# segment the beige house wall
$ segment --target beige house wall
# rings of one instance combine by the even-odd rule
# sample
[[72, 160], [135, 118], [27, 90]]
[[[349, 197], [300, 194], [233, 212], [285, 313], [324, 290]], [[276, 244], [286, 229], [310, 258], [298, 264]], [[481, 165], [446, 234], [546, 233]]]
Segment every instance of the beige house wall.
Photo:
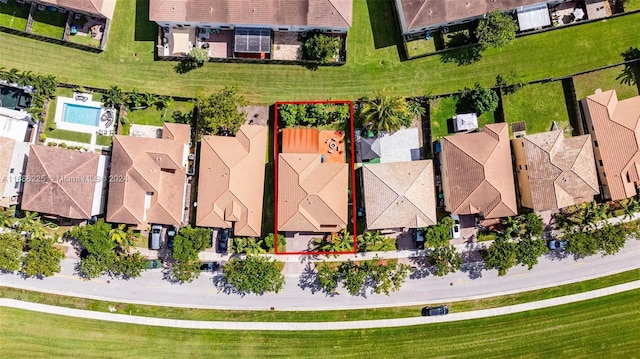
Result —
[[597, 141], [597, 135], [593, 129], [593, 124], [592, 119], [589, 112], [587, 104], [586, 99], [581, 101], [587, 127], [587, 131], [591, 134], [591, 137], [596, 167], [600, 183], [600, 187], [601, 193], [604, 198], [610, 199], [611, 197], [608, 186], [604, 165], [600, 151]]

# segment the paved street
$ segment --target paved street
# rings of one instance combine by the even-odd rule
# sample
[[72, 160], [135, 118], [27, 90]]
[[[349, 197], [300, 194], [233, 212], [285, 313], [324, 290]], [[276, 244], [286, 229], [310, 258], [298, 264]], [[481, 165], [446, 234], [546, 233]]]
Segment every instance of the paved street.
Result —
[[640, 241], [631, 239], [627, 241], [626, 247], [616, 255], [602, 257], [598, 255], [575, 261], [571, 256], [562, 259], [542, 257], [539, 264], [530, 271], [523, 267], [512, 268], [506, 277], [497, 277], [497, 271], [481, 270], [481, 264], [469, 264], [463, 271], [442, 278], [420, 273], [414, 274], [412, 279], [408, 279], [401, 290], [388, 296], [371, 294], [368, 298], [351, 296], [342, 289], [338, 295], [331, 297], [315, 292], [312, 283], [306, 284], [305, 275], [287, 275], [286, 285], [279, 294], [267, 294], [262, 296], [229, 294], [219, 290], [213, 285], [216, 277], [205, 274], [191, 284], [172, 284], [164, 280], [161, 270], [146, 271], [141, 278], [130, 280], [111, 280], [105, 277], [90, 281], [85, 281], [73, 275], [74, 260], [64, 260], [62, 274], [41, 280], [35, 279], [26, 279], [14, 274], [0, 274], [0, 285], [61, 294], [127, 302], [185, 307], [195, 307], [227, 309], [245, 309], [268, 310], [272, 307], [276, 310], [345, 309], [442, 303], [504, 294], [547, 287], [584, 280], [640, 267]]
[[434, 323], [449, 322], [509, 314], [550, 307], [592, 299], [640, 288], [640, 281], [632, 282], [587, 292], [520, 304], [495, 308], [450, 314], [445, 316], [425, 317], [418, 316], [406, 318], [356, 321], [321, 322], [238, 322], [204, 321], [169, 319], [116, 314], [54, 306], [16, 300], [0, 298], [0, 306], [23, 309], [45, 313], [99, 320], [124, 323], [167, 327], [201, 329], [236, 330], [278, 330], [282, 331], [309, 330], [332, 330], [363, 329], [407, 326]]

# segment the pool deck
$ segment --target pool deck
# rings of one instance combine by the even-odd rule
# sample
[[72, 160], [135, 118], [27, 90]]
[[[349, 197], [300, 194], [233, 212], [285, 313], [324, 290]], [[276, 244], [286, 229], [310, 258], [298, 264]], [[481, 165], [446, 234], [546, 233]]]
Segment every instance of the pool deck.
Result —
[[[87, 133], [91, 134], [91, 139], [89, 144], [84, 144], [80, 143], [77, 145], [88, 146], [90, 151], [94, 151], [98, 147], [102, 147], [96, 145], [97, 135], [109, 135], [113, 134], [115, 119], [115, 114], [113, 110], [104, 107], [102, 103], [92, 100], [92, 95], [85, 93], [74, 93], [73, 98], [67, 97], [57, 97], [56, 107], [54, 120], [56, 128], [76, 132]], [[108, 127], [106, 126], [107, 122], [100, 120], [98, 122], [98, 126], [85, 125], [67, 122], [63, 121], [64, 107], [67, 104], [71, 104], [100, 109], [99, 119], [107, 112], [113, 112], [113, 119]], [[60, 141], [56, 140], [52, 142], [65, 142], [70, 145], [69, 141]], [[83, 98], [87, 99], [84, 101], [80, 100]]]

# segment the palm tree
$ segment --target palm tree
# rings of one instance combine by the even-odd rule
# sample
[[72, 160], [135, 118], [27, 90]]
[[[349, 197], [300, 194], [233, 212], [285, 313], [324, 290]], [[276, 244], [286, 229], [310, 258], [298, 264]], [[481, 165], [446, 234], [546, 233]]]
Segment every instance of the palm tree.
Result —
[[[634, 86], [638, 84], [638, 80], [640, 77], [640, 63], [637, 62], [633, 63], [626, 63], [622, 73], [615, 79], [620, 80], [621, 84], [629, 85], [630, 86]], [[631, 47], [621, 54], [625, 61], [629, 61], [640, 58], [640, 49]]]
[[150, 107], [154, 105], [158, 100], [158, 96], [152, 93], [144, 93], [140, 95], [143, 97], [143, 103], [146, 105], [144, 106]]
[[13, 68], [6, 72], [5, 73], [5, 78], [8, 83], [15, 83], [18, 81], [19, 75], [19, 70], [15, 68]]
[[125, 224], [121, 224], [114, 228], [109, 231], [109, 238], [118, 245], [118, 247], [124, 250], [124, 252], [128, 252], [130, 248], [134, 244], [133, 240], [134, 234], [133, 236], [133, 231], [131, 228], [127, 229]]
[[252, 254], [254, 255], [262, 253], [266, 253], [266, 250], [262, 247], [263, 241], [262, 239], [251, 239], [251, 238], [247, 240], [247, 246], [245, 249], [245, 253], [248, 254]]
[[124, 92], [117, 86], [111, 86], [105, 93], [103, 96], [103, 101], [106, 107], [116, 108], [119, 107], [124, 101]]
[[381, 94], [377, 94], [375, 99], [364, 99], [361, 107], [360, 114], [363, 124], [376, 131], [384, 131], [392, 133], [400, 129], [401, 127], [410, 125], [411, 116], [407, 108], [407, 102], [402, 97], [393, 97]]
[[504, 231], [512, 237], [518, 236], [519, 232], [519, 221], [514, 217], [510, 217], [510, 216], [503, 220], [503, 224], [505, 228]]
[[14, 216], [13, 215], [13, 211], [12, 211], [8, 209], [5, 209], [0, 211], [0, 227], [4, 227], [11, 228], [15, 222], [16, 220]]
[[418, 116], [418, 115], [423, 116], [424, 116], [426, 112], [425, 108], [422, 104], [421, 101], [416, 98], [414, 98], [408, 101], [407, 102], [407, 110], [410, 115], [414, 118]]
[[600, 205], [594, 201], [587, 205], [584, 212], [582, 224], [588, 227], [597, 225], [600, 222], [607, 219], [608, 205], [604, 204]]
[[640, 202], [639, 202], [634, 198], [630, 198], [621, 203], [622, 208], [624, 211], [624, 219], [631, 219], [636, 212], [640, 211]]
[[17, 228], [19, 232], [31, 233], [31, 236], [35, 238], [44, 238], [45, 234], [46, 234], [44, 224], [40, 220], [40, 216], [37, 212], [33, 212], [25, 211], [24, 216], [17, 221]]

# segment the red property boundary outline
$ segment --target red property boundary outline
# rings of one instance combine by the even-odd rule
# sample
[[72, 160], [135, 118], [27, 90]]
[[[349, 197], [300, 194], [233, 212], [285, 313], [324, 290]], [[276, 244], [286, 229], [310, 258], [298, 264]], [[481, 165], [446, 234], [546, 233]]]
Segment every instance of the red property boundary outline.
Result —
[[[353, 101], [345, 100], [327, 100], [325, 101], [298, 101], [276, 102], [274, 106], [274, 174], [275, 178], [274, 183], [274, 225], [275, 247], [275, 254], [280, 255], [327, 255], [354, 254], [357, 252], [356, 203], [355, 168], [354, 111]], [[351, 190], [353, 239], [354, 243], [352, 251], [346, 252], [278, 252], [278, 190], [279, 132], [279, 126], [278, 109], [279, 105], [287, 105], [289, 104], [348, 104], [350, 111], [350, 163], [349, 163], [351, 179]]]

